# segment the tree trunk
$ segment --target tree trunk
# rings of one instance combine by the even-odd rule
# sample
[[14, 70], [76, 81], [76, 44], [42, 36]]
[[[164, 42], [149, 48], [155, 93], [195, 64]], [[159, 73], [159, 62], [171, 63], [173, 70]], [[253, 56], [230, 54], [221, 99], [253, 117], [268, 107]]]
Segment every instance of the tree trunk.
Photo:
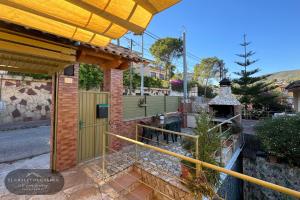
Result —
[[207, 94], [207, 90], [208, 80], [207, 78], [204, 91], [204, 96], [206, 99]]

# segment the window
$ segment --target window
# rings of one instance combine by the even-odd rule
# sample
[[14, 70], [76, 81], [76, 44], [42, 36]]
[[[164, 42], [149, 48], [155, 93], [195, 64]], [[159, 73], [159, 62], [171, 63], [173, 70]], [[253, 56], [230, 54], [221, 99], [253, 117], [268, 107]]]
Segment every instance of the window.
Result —
[[163, 74], [159, 74], [160, 79], [164, 79], [164, 75]]
[[151, 72], [150, 75], [152, 77], [156, 78], [156, 73], [155, 72]]

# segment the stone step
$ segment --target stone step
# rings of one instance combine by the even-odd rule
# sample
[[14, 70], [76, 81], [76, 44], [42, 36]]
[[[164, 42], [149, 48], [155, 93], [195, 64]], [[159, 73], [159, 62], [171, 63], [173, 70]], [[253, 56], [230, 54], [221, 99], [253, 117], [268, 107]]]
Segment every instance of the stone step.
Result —
[[125, 194], [124, 199], [129, 200], [153, 200], [153, 189], [143, 184], [141, 184], [132, 191], [126, 195]]
[[132, 191], [137, 187], [141, 184], [140, 183], [141, 175], [134, 171], [132, 171], [128, 172], [128, 173], [116, 178], [117, 179], [112, 180], [103, 186], [104, 191], [105, 191], [112, 195], [110, 196], [117, 197], [118, 197], [126, 195]]

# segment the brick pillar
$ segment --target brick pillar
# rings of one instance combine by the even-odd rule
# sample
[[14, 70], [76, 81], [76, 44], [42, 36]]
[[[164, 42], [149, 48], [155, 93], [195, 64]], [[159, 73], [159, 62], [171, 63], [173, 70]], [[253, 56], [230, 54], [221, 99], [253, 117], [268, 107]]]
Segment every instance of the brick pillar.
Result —
[[[79, 64], [74, 64], [74, 76], [66, 76], [62, 74], [58, 74], [58, 85], [57, 98], [58, 104], [57, 113], [56, 148], [56, 157], [55, 162], [56, 170], [61, 171], [72, 167], [76, 165], [77, 161], [77, 137], [79, 116], [78, 115], [78, 108], [79, 104], [78, 99], [78, 78]], [[52, 123], [53, 121], [53, 115], [52, 117]], [[53, 105], [52, 108], [53, 111]]]
[[[123, 70], [115, 69], [108, 69], [104, 70], [104, 91], [110, 92], [111, 97], [110, 98], [110, 114], [109, 127], [109, 131], [116, 134], [122, 135], [123, 115]], [[109, 136], [109, 146], [115, 150], [119, 150], [120, 149], [122, 145], [122, 141], [119, 140], [112, 136]]]
[[119, 131], [118, 127], [119, 128], [122, 124], [123, 118], [123, 70], [115, 69], [106, 69], [108, 70], [104, 70], [104, 90], [108, 92], [110, 92], [111, 97], [110, 98], [110, 131], [113, 132], [118, 133]]

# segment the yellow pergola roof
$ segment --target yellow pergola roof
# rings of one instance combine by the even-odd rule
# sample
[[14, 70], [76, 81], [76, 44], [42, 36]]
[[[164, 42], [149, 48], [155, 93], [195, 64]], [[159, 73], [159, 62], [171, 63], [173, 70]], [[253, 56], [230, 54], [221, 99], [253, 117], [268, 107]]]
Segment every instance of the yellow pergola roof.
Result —
[[116, 39], [122, 37], [128, 30], [138, 34], [142, 33], [146, 28], [153, 16], [155, 14], [179, 2], [181, 0], [5, 0], [0, 2], [0, 20], [2, 20], [46, 32], [63, 37], [97, 46], [104, 46], [108, 44], [111, 39]]

